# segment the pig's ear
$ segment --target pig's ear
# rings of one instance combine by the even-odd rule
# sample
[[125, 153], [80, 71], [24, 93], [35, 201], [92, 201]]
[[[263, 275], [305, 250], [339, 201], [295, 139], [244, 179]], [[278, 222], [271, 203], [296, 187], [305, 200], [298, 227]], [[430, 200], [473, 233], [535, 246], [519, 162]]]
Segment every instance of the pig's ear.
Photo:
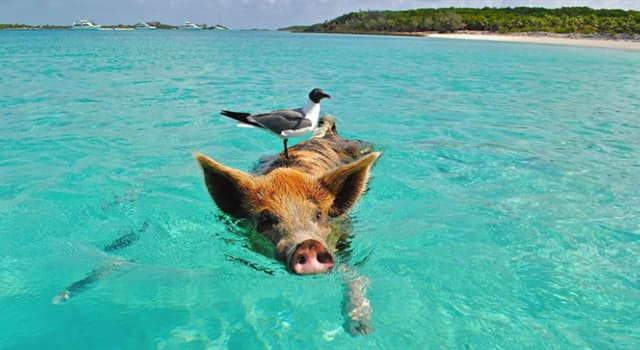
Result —
[[329, 190], [334, 196], [334, 200], [329, 212], [330, 216], [335, 217], [339, 216], [347, 212], [357, 201], [366, 189], [367, 184], [371, 167], [376, 160], [381, 154], [380, 152], [374, 152], [350, 164], [344, 165], [332, 170], [321, 176], [319, 180], [321, 185]]
[[194, 153], [194, 156], [201, 166], [203, 170], [206, 185], [208, 190], [218, 207], [224, 212], [235, 218], [241, 218], [247, 216], [246, 202], [247, 194], [252, 192], [253, 184], [251, 175], [245, 173], [223, 165], [204, 155], [199, 153]]

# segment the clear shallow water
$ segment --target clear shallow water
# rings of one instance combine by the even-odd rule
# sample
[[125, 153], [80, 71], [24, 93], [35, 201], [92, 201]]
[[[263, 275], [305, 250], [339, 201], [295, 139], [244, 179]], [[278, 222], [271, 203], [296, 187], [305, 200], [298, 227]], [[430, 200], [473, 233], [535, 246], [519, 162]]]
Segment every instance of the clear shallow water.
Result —
[[[8, 349], [73, 348], [85, 349], [320, 348], [353, 349], [390, 348], [446, 348], [637, 349], [640, 345], [640, 85], [640, 54], [600, 49], [410, 38], [314, 35], [250, 32], [49, 32], [0, 32], [0, 330], [0, 347]], [[338, 117], [341, 134], [373, 142], [385, 152], [374, 170], [370, 190], [352, 212], [355, 257], [369, 257], [360, 271], [372, 280], [370, 295], [375, 331], [367, 337], [352, 337], [343, 332], [343, 288], [338, 275], [304, 278], [287, 275], [278, 264], [246, 248], [245, 239], [228, 230], [205, 190], [191, 153], [199, 150], [232, 167], [249, 170], [260, 156], [280, 151], [279, 141], [264, 133], [240, 129], [215, 114], [220, 108], [259, 110], [302, 104], [309, 89], [318, 86], [333, 94], [322, 110]], [[51, 305], [51, 298], [70, 283], [119, 258], [131, 260], [63, 305]], [[129, 247], [107, 255], [102, 248], [123, 234], [140, 231], [140, 239]], [[240, 260], [274, 272], [274, 276], [251, 268]]]

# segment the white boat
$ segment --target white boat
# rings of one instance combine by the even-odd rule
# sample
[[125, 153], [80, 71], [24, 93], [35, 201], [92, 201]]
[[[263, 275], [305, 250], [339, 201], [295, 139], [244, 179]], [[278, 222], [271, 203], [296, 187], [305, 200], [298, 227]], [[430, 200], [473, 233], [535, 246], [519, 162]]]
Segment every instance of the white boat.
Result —
[[137, 23], [134, 28], [137, 30], [155, 30], [156, 28], [157, 27], [147, 24], [149, 23], [143, 22], [139, 22], [141, 23]]
[[87, 20], [80, 20], [73, 23], [72, 29], [77, 30], [98, 30], [102, 27], [101, 26]]
[[182, 30], [200, 30], [203, 29], [199, 26], [195, 24], [190, 22], [191, 21], [185, 21], [183, 25], [179, 27]]

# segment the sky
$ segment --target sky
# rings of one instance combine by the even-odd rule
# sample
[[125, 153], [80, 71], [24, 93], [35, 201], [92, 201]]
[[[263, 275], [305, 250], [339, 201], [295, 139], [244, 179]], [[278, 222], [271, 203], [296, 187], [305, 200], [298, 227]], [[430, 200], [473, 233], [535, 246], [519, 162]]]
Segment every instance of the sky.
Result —
[[0, 23], [43, 24], [69, 25], [79, 19], [87, 19], [100, 24], [132, 24], [143, 21], [159, 21], [163, 23], [176, 25], [188, 20], [195, 23], [223, 24], [233, 29], [275, 29], [292, 25], [306, 25], [323, 22], [349, 12], [361, 10], [392, 10], [422, 8], [455, 7], [504, 7], [529, 6], [553, 8], [567, 6], [586, 6], [594, 8], [611, 8], [640, 10], [640, 0], [385, 0], [197, 0], [0, 0]]

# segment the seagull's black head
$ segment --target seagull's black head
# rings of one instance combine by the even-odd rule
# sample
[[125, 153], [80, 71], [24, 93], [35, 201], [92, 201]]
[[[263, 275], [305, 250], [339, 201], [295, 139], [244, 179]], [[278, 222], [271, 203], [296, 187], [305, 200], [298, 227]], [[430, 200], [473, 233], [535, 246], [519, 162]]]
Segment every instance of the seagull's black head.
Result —
[[320, 103], [320, 101], [324, 98], [331, 98], [330, 94], [326, 94], [323, 90], [319, 88], [314, 88], [309, 94], [309, 99], [315, 103]]

